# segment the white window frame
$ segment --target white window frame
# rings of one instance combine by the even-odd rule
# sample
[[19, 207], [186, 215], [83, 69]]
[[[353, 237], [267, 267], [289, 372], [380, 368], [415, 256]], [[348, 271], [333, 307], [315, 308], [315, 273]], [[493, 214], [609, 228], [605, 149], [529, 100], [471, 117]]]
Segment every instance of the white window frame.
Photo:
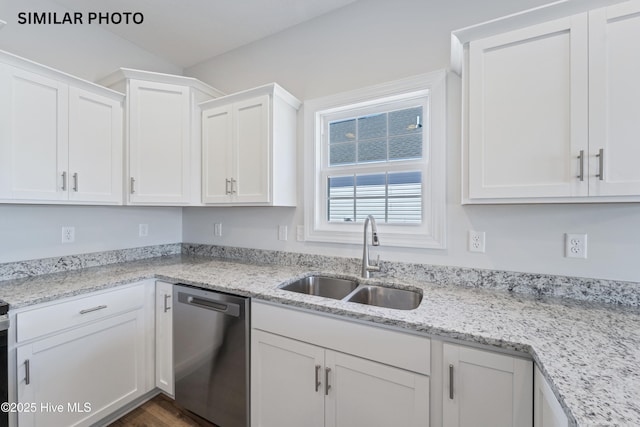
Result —
[[[388, 246], [445, 249], [446, 243], [446, 70], [433, 72], [387, 83], [307, 101], [304, 105], [304, 127], [305, 237], [307, 241], [335, 243], [362, 244], [363, 223], [330, 223], [327, 218], [326, 205], [322, 200], [327, 200], [326, 170], [322, 167], [327, 155], [326, 138], [323, 138], [323, 124], [328, 116], [334, 117], [342, 111], [369, 107], [376, 108], [378, 104], [399, 102], [416, 97], [427, 98], [423, 106], [425, 139], [428, 143], [423, 146], [423, 160], [398, 161], [398, 165], [411, 163], [422, 172], [422, 224], [377, 224], [382, 246]], [[358, 174], [370, 167], [372, 173], [381, 170], [382, 163], [358, 164]], [[338, 175], [349, 169], [348, 165], [330, 168]], [[383, 169], [393, 172], [395, 162], [384, 163]]]

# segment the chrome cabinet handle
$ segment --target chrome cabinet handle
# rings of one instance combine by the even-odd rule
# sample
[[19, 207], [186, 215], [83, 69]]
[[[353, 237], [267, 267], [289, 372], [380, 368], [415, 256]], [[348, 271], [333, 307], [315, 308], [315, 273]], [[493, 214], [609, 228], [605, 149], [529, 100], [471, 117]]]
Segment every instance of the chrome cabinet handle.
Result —
[[231, 181], [229, 179], [225, 179], [225, 194], [227, 195], [231, 194], [230, 188]]
[[65, 171], [66, 172], [62, 172], [62, 188], [61, 186], [62, 191], [66, 191], [67, 189], [67, 172]]
[[329, 391], [329, 390], [331, 387], [329, 383], [329, 374], [331, 371], [331, 369], [329, 368], [325, 368], [325, 395], [328, 395]]
[[169, 298], [171, 298], [171, 295], [167, 294], [165, 294], [164, 297], [164, 311], [165, 313], [171, 309], [171, 307], [169, 307], [167, 303]]
[[452, 401], [454, 398], [454, 368], [453, 364], [450, 364], [449, 367], [449, 397]]
[[30, 384], [30, 360], [28, 359], [26, 359], [24, 363], [25, 367], [25, 384], [28, 385]]
[[579, 161], [579, 174], [577, 177], [581, 182], [584, 181], [584, 150], [580, 150], [580, 153], [578, 157]]
[[134, 194], [135, 193], [135, 189], [134, 187], [135, 183], [135, 179], [136, 178], [132, 177], [130, 179], [130, 194]]
[[233, 178], [231, 178], [231, 194], [235, 194], [238, 192], [236, 191], [237, 185], [237, 181]]
[[78, 192], [78, 173], [74, 173], [73, 176], [74, 183], [73, 190], [74, 192]]
[[595, 156], [598, 157], [599, 161], [599, 173], [594, 176], [598, 177], [601, 182], [604, 178], [604, 150], [603, 148], [599, 149], [599, 153]]
[[316, 365], [315, 368], [315, 392], [319, 392], [318, 391], [321, 384], [321, 381], [319, 380], [321, 365]]
[[82, 310], [79, 312], [81, 315], [96, 311], [101, 310], [107, 308], [107, 305], [102, 305], [91, 308]]

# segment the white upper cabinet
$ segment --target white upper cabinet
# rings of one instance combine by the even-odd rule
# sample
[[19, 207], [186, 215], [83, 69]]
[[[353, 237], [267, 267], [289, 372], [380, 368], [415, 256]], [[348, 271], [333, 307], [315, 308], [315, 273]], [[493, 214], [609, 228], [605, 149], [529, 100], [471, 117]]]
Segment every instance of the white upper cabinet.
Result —
[[220, 92], [192, 78], [122, 68], [101, 82], [108, 86], [127, 93], [127, 105], [126, 109], [127, 125], [126, 191], [128, 204], [137, 205], [200, 205], [201, 148], [200, 113], [197, 104], [206, 100], [221, 96]]
[[206, 102], [200, 105], [202, 109], [202, 139], [203, 143], [202, 196], [204, 204], [275, 206], [296, 206], [296, 114], [301, 102], [276, 84], [272, 84]]
[[587, 182], [577, 178], [579, 171], [578, 154], [587, 150], [587, 96], [587, 15], [579, 15], [510, 32], [471, 42], [469, 46], [469, 198], [474, 199], [497, 198], [586, 196], [588, 191]]
[[640, 156], [640, 144], [635, 141], [640, 130], [640, 104], [636, 101], [640, 95], [640, 58], [629, 51], [629, 42], [640, 38], [640, 7], [637, 2], [629, 2], [470, 41], [466, 50], [465, 89], [465, 125], [463, 203], [507, 203], [627, 201], [640, 199], [640, 168], [636, 167], [634, 160]]
[[89, 201], [122, 204], [123, 154], [123, 127], [122, 122], [123, 116], [122, 101], [106, 97], [79, 88], [69, 87], [69, 199], [76, 201]]
[[0, 202], [39, 203], [122, 204], [122, 111], [123, 95], [6, 53], [0, 53]]
[[589, 110], [589, 194], [600, 196], [640, 196], [640, 169], [638, 162], [640, 151], [640, 57], [633, 45], [640, 37], [640, 2], [627, 2], [623, 4], [591, 11], [589, 15], [589, 90], [590, 101]]

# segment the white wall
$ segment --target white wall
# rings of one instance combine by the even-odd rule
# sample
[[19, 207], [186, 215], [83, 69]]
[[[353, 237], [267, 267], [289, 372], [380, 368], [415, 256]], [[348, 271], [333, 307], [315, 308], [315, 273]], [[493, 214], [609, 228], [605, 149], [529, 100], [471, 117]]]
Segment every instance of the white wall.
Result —
[[[14, 261], [169, 243], [181, 242], [181, 208], [92, 207], [21, 205], [0, 205], [0, 263]], [[49, 0], [30, 0], [26, 2], [14, 0], [0, 0], [0, 20], [6, 21], [7, 25], [0, 29], [0, 49], [4, 50], [94, 82], [120, 67], [140, 68], [160, 72], [181, 73], [182, 69], [151, 54], [95, 25], [74, 26], [54, 25], [17, 25], [17, 13], [23, 11], [65, 11], [62, 7]], [[61, 229], [63, 225], [76, 226], [76, 243], [61, 245]], [[138, 238], [138, 226], [141, 222], [149, 225], [149, 237]]]
[[137, 68], [152, 71], [182, 74], [181, 68], [148, 52], [96, 25], [18, 25], [18, 12], [64, 12], [68, 10], [50, 0], [0, 0], [0, 19], [8, 23], [0, 31], [0, 49], [52, 67], [90, 81], [97, 81], [121, 67]]
[[[444, 2], [417, 0], [386, 1], [382, 0], [362, 0], [343, 9], [187, 69], [185, 73], [199, 78], [226, 92], [241, 90], [275, 80], [303, 100], [448, 67], [450, 31], [544, 3], [540, 0], [451, 0]], [[447, 191], [448, 248], [443, 251], [384, 247], [384, 235], [380, 235], [382, 246], [376, 250], [382, 259], [624, 280], [640, 281], [637, 259], [640, 254], [640, 204], [477, 206], [460, 206], [460, 83], [457, 77], [449, 76], [449, 121]], [[217, 244], [347, 256], [361, 256], [361, 246], [296, 242], [295, 227], [303, 223], [302, 192], [299, 192], [299, 208], [184, 208], [183, 213], [183, 238], [185, 242]], [[563, 233], [588, 233], [588, 260], [563, 258]], [[470, 229], [487, 232], [486, 254], [467, 252], [467, 233]], [[277, 241], [277, 225], [289, 226], [289, 241]], [[213, 238], [214, 222], [223, 222], [223, 237]], [[299, 174], [302, 181], [302, 129], [299, 129]]]
[[[111, 250], [146, 246], [160, 244], [181, 242], [181, 209], [174, 207], [145, 207], [41, 206], [17, 205], [0, 205], [0, 263]], [[75, 226], [75, 242], [65, 244], [61, 243], [63, 226]], [[138, 228], [141, 223], [148, 224], [148, 237], [139, 237]]]

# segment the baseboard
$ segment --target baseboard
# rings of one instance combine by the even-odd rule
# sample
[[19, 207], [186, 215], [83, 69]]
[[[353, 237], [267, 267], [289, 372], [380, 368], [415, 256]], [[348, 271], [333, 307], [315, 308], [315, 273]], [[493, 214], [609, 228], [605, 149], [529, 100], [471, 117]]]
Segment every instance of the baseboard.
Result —
[[162, 393], [161, 389], [155, 388], [154, 389], [137, 398], [133, 401], [95, 423], [92, 427], [102, 427], [107, 426], [152, 399], [156, 396]]

